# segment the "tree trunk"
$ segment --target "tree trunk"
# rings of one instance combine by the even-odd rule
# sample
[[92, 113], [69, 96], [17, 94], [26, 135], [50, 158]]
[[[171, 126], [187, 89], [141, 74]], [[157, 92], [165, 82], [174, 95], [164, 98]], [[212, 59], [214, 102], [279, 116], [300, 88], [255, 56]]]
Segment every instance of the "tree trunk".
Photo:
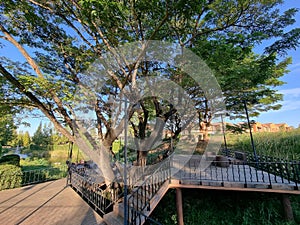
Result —
[[137, 166], [146, 166], [147, 162], [147, 158], [148, 152], [146, 151], [138, 151], [137, 154], [138, 154], [137, 157]]
[[208, 129], [208, 123], [204, 122], [201, 122], [200, 125], [200, 134], [202, 134], [202, 139], [203, 141], [207, 141], [209, 140]]

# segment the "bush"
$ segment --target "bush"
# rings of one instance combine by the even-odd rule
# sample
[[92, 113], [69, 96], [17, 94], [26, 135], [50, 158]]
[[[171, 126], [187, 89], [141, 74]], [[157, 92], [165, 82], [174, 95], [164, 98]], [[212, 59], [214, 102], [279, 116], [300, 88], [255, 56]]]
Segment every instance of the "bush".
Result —
[[20, 156], [15, 154], [9, 154], [11, 155], [6, 155], [0, 158], [0, 165], [10, 164], [11, 165], [20, 166]]
[[17, 166], [13, 165], [0, 165], [0, 190], [13, 188], [22, 186], [21, 185], [22, 179], [22, 175], [21, 168]]

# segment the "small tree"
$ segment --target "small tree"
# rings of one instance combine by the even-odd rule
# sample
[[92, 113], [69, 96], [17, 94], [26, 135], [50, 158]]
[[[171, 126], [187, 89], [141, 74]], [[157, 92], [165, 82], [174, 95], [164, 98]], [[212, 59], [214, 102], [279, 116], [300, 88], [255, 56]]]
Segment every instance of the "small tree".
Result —
[[50, 128], [46, 126], [44, 126], [44, 128], [42, 123], [40, 123], [37, 129], [32, 138], [32, 141], [35, 146], [42, 147], [46, 147], [50, 145], [52, 143], [51, 138], [52, 138], [51, 136], [52, 132]]
[[28, 147], [30, 145], [31, 141], [31, 139], [28, 131], [27, 130], [23, 136], [23, 145], [24, 147]]

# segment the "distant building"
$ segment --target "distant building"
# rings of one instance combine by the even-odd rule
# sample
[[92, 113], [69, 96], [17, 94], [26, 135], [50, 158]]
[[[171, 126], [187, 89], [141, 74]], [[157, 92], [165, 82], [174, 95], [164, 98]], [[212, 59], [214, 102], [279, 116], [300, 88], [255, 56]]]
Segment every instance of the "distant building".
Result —
[[293, 129], [294, 128], [285, 123], [273, 124], [275, 123], [267, 123], [263, 124], [259, 122], [256, 122], [252, 124], [252, 131], [255, 132], [275, 132], [284, 131], [288, 131]]

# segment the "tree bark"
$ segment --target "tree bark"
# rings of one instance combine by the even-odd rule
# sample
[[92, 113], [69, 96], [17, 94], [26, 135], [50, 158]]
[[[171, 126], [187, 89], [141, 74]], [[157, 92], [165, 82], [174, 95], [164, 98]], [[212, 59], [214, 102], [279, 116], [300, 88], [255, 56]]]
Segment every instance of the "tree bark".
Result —
[[147, 159], [148, 151], [138, 151], [137, 162], [138, 166], [146, 166], [147, 162]]

